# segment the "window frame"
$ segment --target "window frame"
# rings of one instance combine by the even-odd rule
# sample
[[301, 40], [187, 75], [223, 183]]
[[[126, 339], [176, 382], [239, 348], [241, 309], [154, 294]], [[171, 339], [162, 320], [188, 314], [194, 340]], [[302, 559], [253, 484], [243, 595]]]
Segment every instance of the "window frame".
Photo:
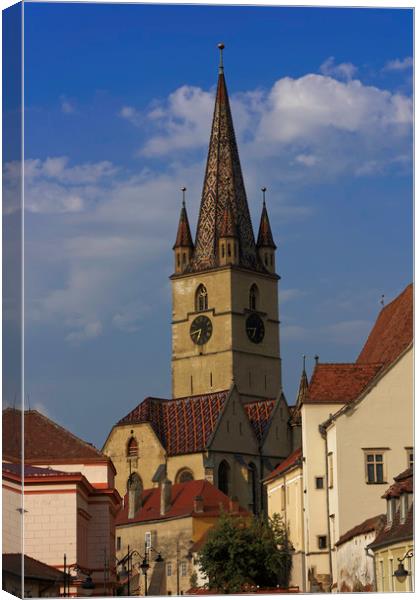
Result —
[[[386, 461], [386, 452], [390, 448], [363, 448], [364, 455], [365, 477], [366, 484], [371, 485], [380, 485], [387, 484]], [[377, 466], [382, 464], [382, 479], [378, 481], [378, 471]], [[374, 476], [373, 480], [370, 479], [369, 472], [369, 466], [373, 464], [373, 470]], [[378, 460], [377, 457], [381, 455], [383, 460]], [[373, 456], [373, 460], [368, 460], [369, 456]]]
[[[317, 535], [317, 546], [319, 550], [327, 550], [328, 548], [328, 539], [327, 535], [323, 534], [325, 535]], [[321, 545], [321, 540], [324, 540], [325, 538], [325, 546]]]
[[197, 287], [195, 294], [195, 312], [204, 312], [208, 310], [208, 292], [206, 286], [201, 282]]
[[152, 532], [150, 531], [146, 531], [145, 534], [145, 548], [150, 549], [152, 548]]
[[[321, 490], [325, 488], [324, 483], [324, 477], [322, 476], [315, 476], [315, 489], [320, 490]], [[321, 483], [321, 485], [319, 487], [318, 484], [319, 480]]]

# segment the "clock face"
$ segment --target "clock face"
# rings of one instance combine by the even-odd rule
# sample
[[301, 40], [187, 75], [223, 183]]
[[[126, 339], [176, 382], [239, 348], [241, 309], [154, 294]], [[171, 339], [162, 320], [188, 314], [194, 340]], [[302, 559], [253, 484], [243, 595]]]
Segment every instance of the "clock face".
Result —
[[190, 335], [193, 342], [198, 345], [202, 345], [206, 343], [210, 338], [212, 334], [212, 321], [206, 316], [202, 315], [195, 318], [191, 324], [190, 331]]
[[261, 342], [264, 338], [265, 332], [264, 324], [261, 318], [255, 313], [251, 313], [248, 317], [246, 321], [246, 330], [248, 337], [250, 341], [257, 344]]

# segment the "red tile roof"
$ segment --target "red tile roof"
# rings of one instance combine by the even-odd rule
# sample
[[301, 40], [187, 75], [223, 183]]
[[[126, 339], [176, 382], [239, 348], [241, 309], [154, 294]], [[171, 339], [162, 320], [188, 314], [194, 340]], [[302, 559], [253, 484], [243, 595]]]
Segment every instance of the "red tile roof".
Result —
[[135, 424], [149, 422], [161, 443], [169, 455], [183, 454], [201, 451], [205, 449], [214, 430], [218, 419], [228, 395], [228, 390], [209, 394], [201, 395], [169, 400], [148, 397], [127, 415], [119, 421], [117, 425]]
[[[24, 426], [25, 430], [24, 453], [25, 462], [32, 463], [59, 460], [66, 462], [73, 460], [108, 461], [108, 458], [92, 445], [82, 440], [67, 430], [35, 410], [24, 411]], [[3, 457], [7, 460], [18, 462], [21, 455], [21, 429], [22, 411], [12, 408], [8, 408], [3, 411]]]
[[184, 202], [181, 209], [179, 222], [176, 239], [173, 249], [180, 247], [188, 247], [193, 248], [193, 243], [186, 208]]
[[[33, 579], [58, 583], [63, 581], [63, 573], [57, 569], [26, 555], [23, 555], [24, 563], [25, 579]], [[22, 573], [22, 554], [14, 553], [2, 555], [2, 565], [3, 571], [14, 575], [20, 577]]]
[[294, 451], [275, 468], [264, 480], [266, 482], [271, 480], [284, 473], [290, 469], [300, 464], [302, 460], [302, 448], [298, 448]]
[[[172, 485], [171, 494], [171, 506], [168, 512], [162, 516], [160, 513], [160, 501], [161, 491], [159, 487], [155, 488], [147, 489], [142, 492], [141, 506], [132, 519], [128, 519], [128, 495], [125, 496], [124, 505], [117, 516], [116, 525], [122, 525], [136, 522], [137, 523], [193, 516], [202, 517], [216, 517], [220, 515], [222, 509], [227, 512], [229, 511], [230, 501], [228, 497], [217, 488], [206, 480], [194, 480], [186, 482]], [[203, 512], [194, 512], [194, 500], [199, 495], [203, 500]], [[248, 514], [246, 510], [239, 506], [239, 513], [244, 515]]]
[[408, 468], [403, 472], [393, 479], [395, 483], [390, 486], [383, 495], [382, 497], [387, 499], [390, 498], [399, 498], [402, 493], [413, 493], [413, 468]]
[[[169, 456], [203, 451], [207, 446], [213, 433], [229, 393], [229, 389], [224, 391], [170, 400], [148, 397], [127, 415], [118, 422], [116, 426], [149, 422]], [[243, 405], [252, 427], [258, 440], [262, 442], [275, 402], [274, 400], [256, 400]]]
[[37, 477], [41, 478], [63, 476], [68, 477], [79, 473], [73, 472], [73, 473], [56, 470], [55, 469], [38, 467], [31, 465], [27, 464], [23, 465], [23, 474], [22, 471], [22, 463], [11, 463], [3, 462], [2, 467], [3, 475], [11, 474], [20, 477], [24, 476], [25, 477]]
[[373, 517], [365, 520], [365, 521], [346, 532], [341, 536], [335, 546], [339, 546], [352, 539], [355, 537], [372, 532], [376, 532], [377, 533], [382, 530], [386, 522], [386, 515], [382, 514]]
[[413, 284], [409, 284], [406, 288], [400, 295], [382, 309], [357, 360], [357, 363], [381, 363], [387, 365], [395, 361], [402, 352], [406, 349], [413, 339]]
[[363, 391], [376, 374], [381, 370], [383, 364], [364, 364], [342, 363], [318, 363], [315, 367], [307, 392], [304, 399], [304, 403], [340, 403], [345, 404], [357, 398]]
[[243, 405], [256, 436], [260, 443], [263, 439], [275, 404], [275, 400], [270, 400], [263, 400], [248, 402]]

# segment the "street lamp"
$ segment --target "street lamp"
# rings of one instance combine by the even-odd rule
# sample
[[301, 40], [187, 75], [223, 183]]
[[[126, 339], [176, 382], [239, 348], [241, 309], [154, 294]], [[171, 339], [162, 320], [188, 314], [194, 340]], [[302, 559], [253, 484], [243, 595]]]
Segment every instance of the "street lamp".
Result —
[[[119, 575], [123, 578], [127, 578], [127, 595], [131, 596], [130, 582], [133, 566], [139, 566], [144, 576], [145, 584], [145, 591], [144, 595], [147, 597], [148, 593], [147, 573], [150, 567], [149, 555], [153, 550], [157, 555], [155, 562], [160, 564], [164, 560], [161, 555], [162, 554], [152, 547], [148, 547], [146, 543], [145, 544], [144, 555], [141, 555], [138, 551], [134, 549], [130, 551], [130, 546], [127, 547], [127, 553], [121, 560], [117, 562], [117, 566], [122, 564], [122, 568]], [[136, 556], [142, 560], [140, 562], [133, 564], [133, 557]]]
[[71, 564], [67, 565], [66, 553], [64, 556], [64, 584], [63, 597], [70, 597], [70, 584], [71, 580], [76, 576], [71, 576], [71, 570], [75, 572], [78, 577], [81, 573], [87, 576], [86, 577], [81, 584], [82, 589], [86, 590], [87, 594], [90, 595], [95, 588], [95, 584], [92, 579], [90, 571], [83, 569], [76, 563]]
[[399, 563], [398, 568], [394, 571], [394, 575], [400, 583], [404, 583], [406, 579], [406, 578], [410, 573], [405, 568], [403, 563], [406, 558], [411, 558], [415, 555], [414, 554], [413, 550], [408, 550], [402, 558], [398, 558]]

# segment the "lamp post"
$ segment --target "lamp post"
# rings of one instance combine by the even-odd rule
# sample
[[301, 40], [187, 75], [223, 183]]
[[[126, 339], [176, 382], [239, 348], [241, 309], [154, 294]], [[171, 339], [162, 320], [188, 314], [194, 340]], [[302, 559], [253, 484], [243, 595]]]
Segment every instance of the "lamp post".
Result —
[[[160, 564], [164, 560], [159, 552], [154, 547], [148, 547], [146, 543], [145, 544], [144, 556], [135, 549], [130, 551], [130, 546], [127, 547], [127, 554], [122, 559], [117, 562], [117, 566], [122, 565], [122, 569], [120, 575], [127, 578], [127, 595], [131, 596], [130, 582], [133, 566], [139, 566], [144, 576], [145, 588], [144, 596], [148, 596], [148, 590], [147, 573], [150, 567], [150, 561], [149, 559], [151, 551], [154, 551], [157, 555], [155, 562]], [[137, 563], [133, 564], [133, 557], [138, 557], [142, 561]]]
[[406, 579], [406, 577], [411, 573], [405, 569], [404, 564], [404, 560], [407, 558], [413, 558], [414, 554], [414, 550], [408, 550], [404, 555], [402, 558], [398, 558], [399, 563], [398, 568], [394, 571], [394, 575], [396, 578], [400, 583], [404, 583]]
[[81, 573], [87, 576], [86, 577], [81, 584], [82, 589], [86, 590], [87, 594], [90, 595], [95, 588], [95, 584], [92, 579], [91, 575], [91, 571], [82, 568], [76, 563], [71, 564], [67, 564], [66, 554], [64, 554], [64, 559], [63, 563], [64, 567], [64, 586], [63, 597], [70, 597], [70, 581], [74, 576], [71, 575], [71, 571], [75, 572], [78, 577]]

